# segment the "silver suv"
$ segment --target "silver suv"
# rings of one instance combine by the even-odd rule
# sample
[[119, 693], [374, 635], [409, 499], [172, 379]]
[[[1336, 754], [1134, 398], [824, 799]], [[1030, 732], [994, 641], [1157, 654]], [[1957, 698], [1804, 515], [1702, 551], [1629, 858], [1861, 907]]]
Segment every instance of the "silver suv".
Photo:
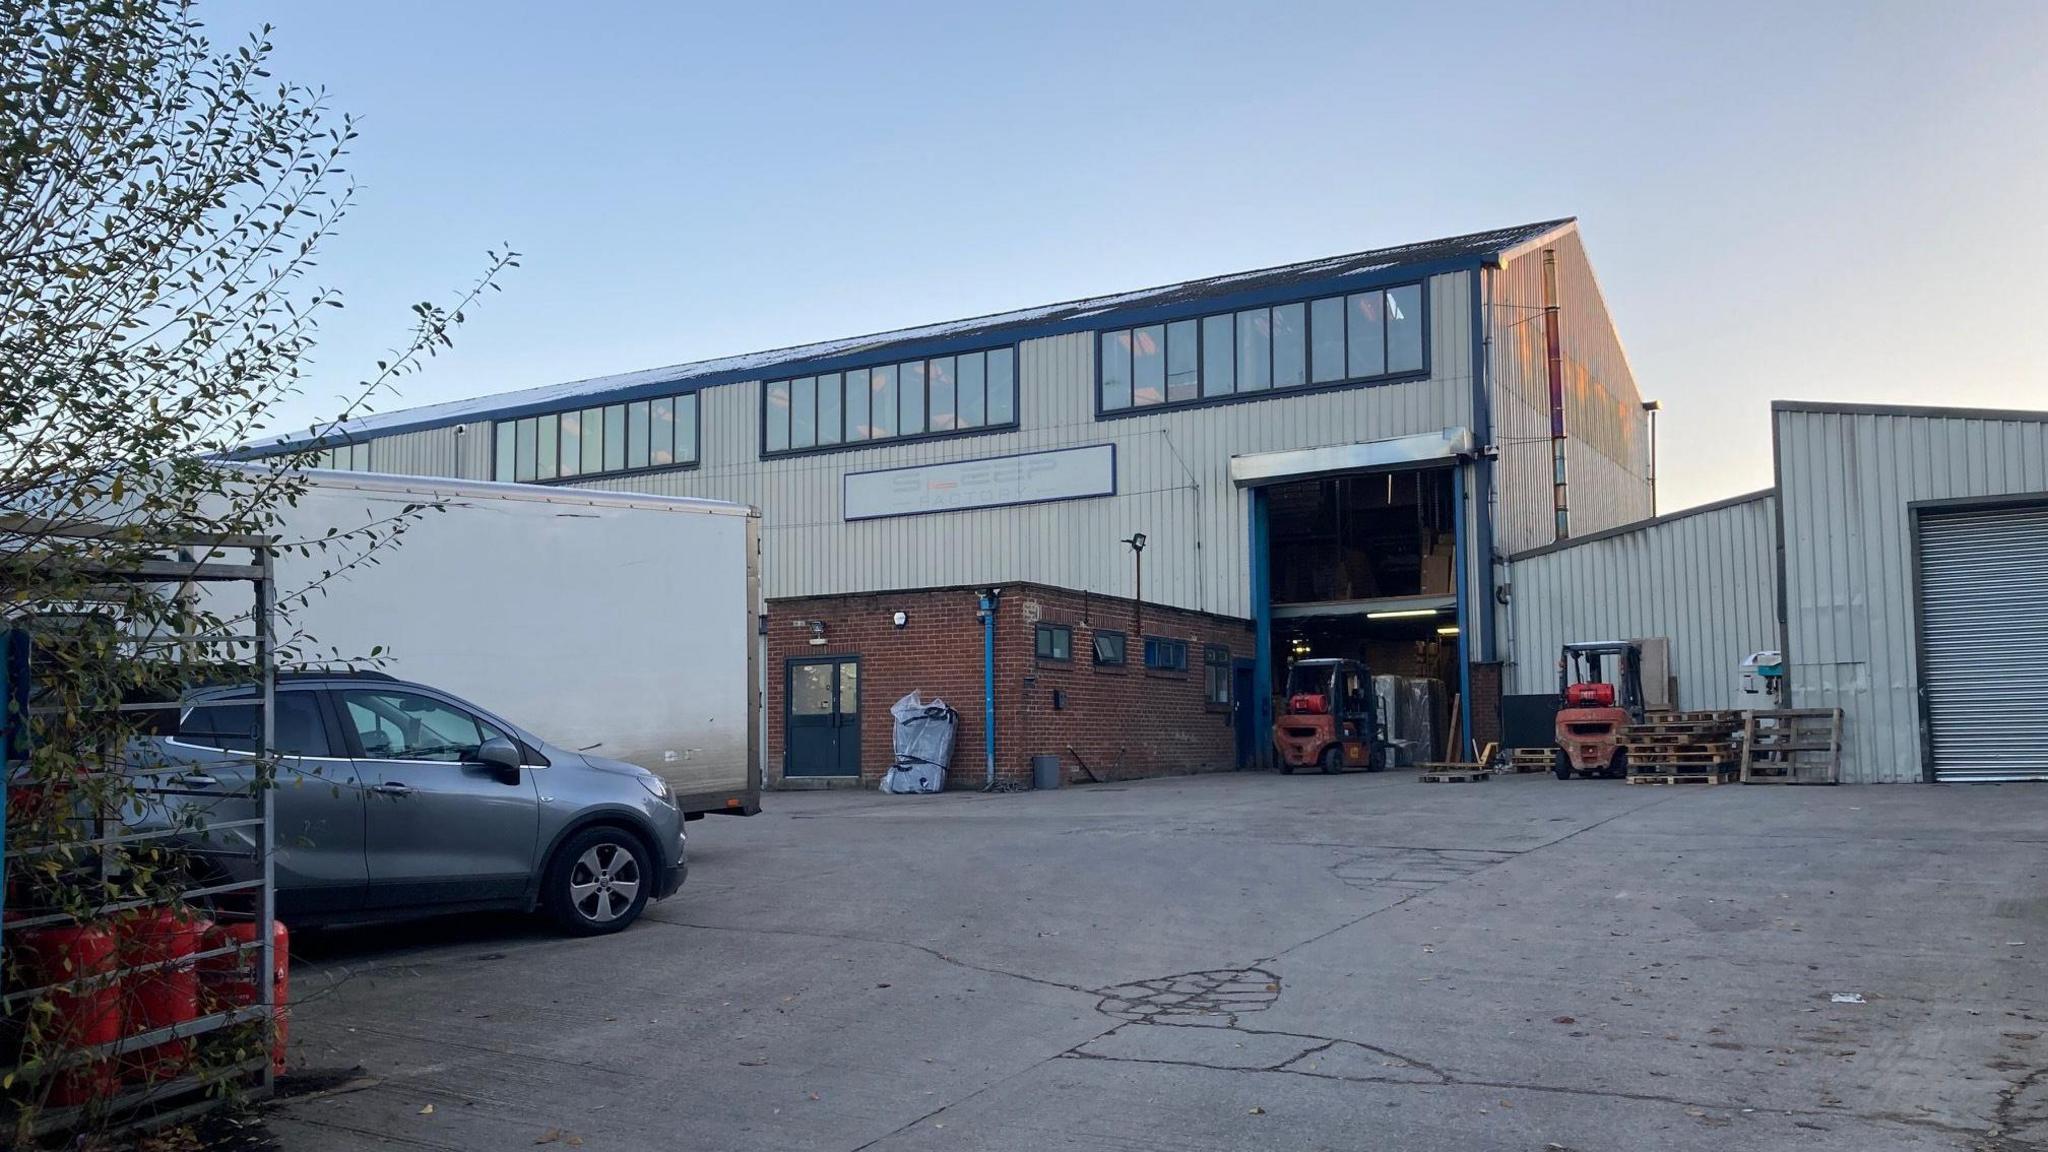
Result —
[[[687, 872], [683, 820], [664, 781], [641, 767], [566, 750], [449, 693], [372, 672], [280, 676], [275, 695], [274, 741], [279, 758], [274, 802], [275, 878], [278, 916], [296, 925], [380, 919], [456, 910], [545, 908], [568, 932], [591, 935], [620, 931], [638, 917], [648, 901], [674, 894]], [[251, 703], [186, 708], [175, 735], [152, 740], [183, 816], [211, 823], [237, 818], [250, 802], [258, 707]], [[226, 880], [254, 878], [246, 835], [240, 853], [209, 853]], [[218, 690], [191, 699], [234, 699], [236, 690]], [[206, 836], [226, 840], [241, 831], [224, 829]]]

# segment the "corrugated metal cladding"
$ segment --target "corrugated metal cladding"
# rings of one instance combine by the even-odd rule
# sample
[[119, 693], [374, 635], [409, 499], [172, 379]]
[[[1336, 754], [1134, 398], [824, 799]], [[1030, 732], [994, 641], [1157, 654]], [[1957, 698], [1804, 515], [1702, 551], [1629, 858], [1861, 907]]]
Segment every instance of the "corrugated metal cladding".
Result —
[[1776, 498], [1767, 492], [1694, 512], [1681, 511], [1637, 527], [1511, 560], [1505, 576], [1511, 585], [1508, 689], [1515, 693], [1553, 692], [1556, 688], [1555, 662], [1562, 646], [1570, 642], [1662, 636], [1670, 640], [1671, 671], [1678, 681], [1678, 706], [1688, 709], [1741, 707], [1739, 665], [1748, 654], [1777, 647], [1776, 546]]
[[[1567, 444], [1567, 477], [1572, 533], [1583, 535], [1647, 518], [1654, 512], [1648, 473], [1648, 422], [1634, 378], [1575, 226], [1547, 245], [1556, 255]], [[1496, 445], [1496, 533], [1499, 550], [1511, 554], [1554, 541], [1553, 479], [1543, 281], [1545, 252], [1541, 247], [1486, 273], [1488, 378]]]
[[489, 479], [491, 427], [487, 422], [474, 423], [382, 437], [371, 440], [371, 470], [384, 473], [480, 479]]
[[2027, 506], [1956, 512], [1922, 511], [1917, 523], [1920, 625], [1929, 753], [1937, 781], [2048, 779], [2048, 503]]
[[1792, 707], [1838, 707], [1844, 710], [1844, 779], [1861, 783], [1923, 780], [1912, 551], [1914, 503], [2048, 492], [2048, 413], [1986, 413], [1904, 409], [1886, 410], [1780, 402], [1773, 409], [1784, 549], [1785, 649]]
[[[1430, 379], [1102, 420], [1094, 417], [1094, 336], [1085, 332], [1027, 341], [1019, 347], [1020, 428], [1016, 432], [759, 460], [759, 382], [718, 386], [702, 392], [702, 463], [694, 469], [590, 481], [588, 486], [732, 500], [755, 505], [763, 512], [764, 595], [769, 599], [875, 590], [1022, 581], [1121, 595], [1132, 593], [1132, 557], [1121, 539], [1145, 532], [1144, 594], [1147, 600], [1243, 618], [1250, 615], [1247, 495], [1227, 477], [1232, 454], [1323, 446], [1470, 426], [1471, 371], [1470, 282], [1464, 272], [1430, 279]], [[1114, 497], [847, 523], [842, 520], [842, 478], [845, 473], [1100, 443], [1116, 444], [1118, 493]]]

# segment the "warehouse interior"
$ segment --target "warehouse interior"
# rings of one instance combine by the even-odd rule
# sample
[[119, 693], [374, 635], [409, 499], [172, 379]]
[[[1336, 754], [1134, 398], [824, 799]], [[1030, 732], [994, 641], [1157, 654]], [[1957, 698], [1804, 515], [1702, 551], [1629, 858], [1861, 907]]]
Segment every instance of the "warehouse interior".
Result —
[[1453, 745], [1448, 733], [1452, 697], [1458, 690], [1462, 649], [1455, 586], [1455, 498], [1452, 469], [1443, 467], [1345, 474], [1272, 485], [1266, 488], [1272, 633], [1271, 665], [1281, 685], [1292, 662], [1315, 657], [1361, 660], [1376, 678], [1386, 724], [1404, 730], [1409, 761], [1439, 758]]

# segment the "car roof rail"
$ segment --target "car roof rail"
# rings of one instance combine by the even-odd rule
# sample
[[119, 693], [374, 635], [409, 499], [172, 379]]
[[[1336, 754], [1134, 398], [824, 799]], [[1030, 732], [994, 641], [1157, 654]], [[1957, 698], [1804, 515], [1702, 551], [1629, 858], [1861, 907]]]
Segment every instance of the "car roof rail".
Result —
[[277, 672], [275, 676], [277, 681], [320, 679], [356, 679], [398, 683], [398, 678], [388, 673], [375, 670], [358, 670], [338, 669], [330, 670], [308, 669], [297, 669]]

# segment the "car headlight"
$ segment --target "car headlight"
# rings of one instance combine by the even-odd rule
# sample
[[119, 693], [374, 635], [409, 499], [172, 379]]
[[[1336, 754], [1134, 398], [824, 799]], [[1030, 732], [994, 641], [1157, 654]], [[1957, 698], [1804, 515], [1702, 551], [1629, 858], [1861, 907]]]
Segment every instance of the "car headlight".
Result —
[[644, 788], [653, 796], [664, 804], [670, 806], [674, 806], [674, 800], [672, 791], [666, 780], [651, 774], [644, 774], [637, 777]]

